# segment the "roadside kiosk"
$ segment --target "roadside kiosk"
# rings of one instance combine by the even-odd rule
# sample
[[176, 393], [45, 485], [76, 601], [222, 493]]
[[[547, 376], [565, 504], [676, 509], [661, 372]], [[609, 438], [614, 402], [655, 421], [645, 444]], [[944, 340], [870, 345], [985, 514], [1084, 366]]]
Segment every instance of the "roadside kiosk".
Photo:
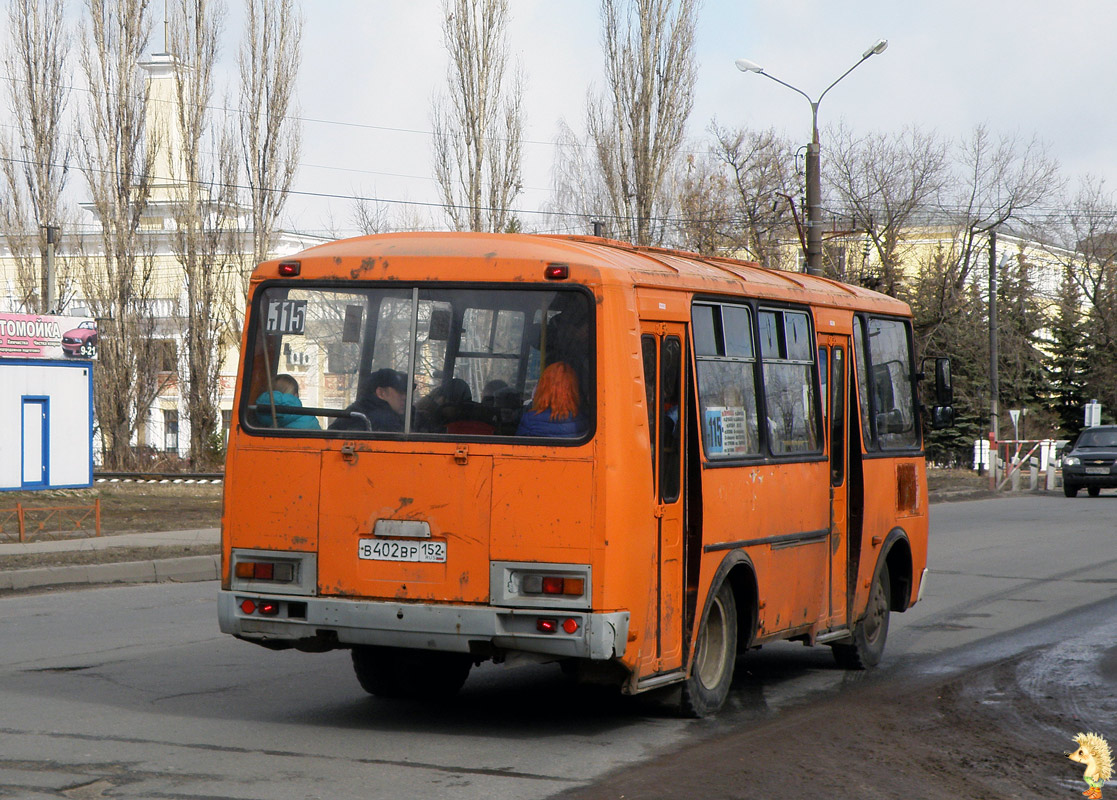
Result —
[[0, 420], [5, 421], [0, 427], [0, 491], [91, 487], [92, 483], [93, 385], [93, 361], [97, 353], [98, 335], [95, 319], [84, 317], [19, 314], [0, 312]]

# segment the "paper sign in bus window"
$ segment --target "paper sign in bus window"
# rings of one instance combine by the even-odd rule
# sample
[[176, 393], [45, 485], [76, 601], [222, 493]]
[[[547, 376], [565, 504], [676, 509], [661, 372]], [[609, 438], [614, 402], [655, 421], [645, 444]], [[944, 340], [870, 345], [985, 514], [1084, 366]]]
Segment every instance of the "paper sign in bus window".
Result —
[[706, 407], [704, 425], [706, 437], [707, 451], [709, 455], [726, 455], [743, 454], [751, 452], [746, 421], [746, 411], [744, 407], [735, 406], [733, 407]]
[[303, 335], [306, 315], [306, 300], [288, 300], [272, 300], [268, 305], [265, 327], [266, 334]]

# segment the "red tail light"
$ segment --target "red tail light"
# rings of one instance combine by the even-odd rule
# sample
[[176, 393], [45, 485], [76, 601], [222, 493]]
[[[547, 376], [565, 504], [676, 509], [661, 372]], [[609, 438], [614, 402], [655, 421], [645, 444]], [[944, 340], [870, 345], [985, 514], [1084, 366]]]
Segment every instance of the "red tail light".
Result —
[[259, 614], [268, 616], [277, 615], [279, 611], [279, 604], [274, 601], [262, 601], [259, 606]]
[[558, 623], [557, 619], [545, 618], [539, 618], [537, 621], [537, 630], [542, 633], [549, 634], [553, 634], [557, 632], [558, 628]]
[[280, 563], [257, 561], [238, 561], [235, 567], [235, 576], [242, 579], [253, 580], [262, 580], [284, 582], [294, 581], [294, 565], [287, 563]]
[[584, 578], [557, 576], [530, 575], [524, 575], [521, 586], [522, 590], [525, 594], [543, 594], [550, 595], [583, 596], [585, 589], [585, 582]]

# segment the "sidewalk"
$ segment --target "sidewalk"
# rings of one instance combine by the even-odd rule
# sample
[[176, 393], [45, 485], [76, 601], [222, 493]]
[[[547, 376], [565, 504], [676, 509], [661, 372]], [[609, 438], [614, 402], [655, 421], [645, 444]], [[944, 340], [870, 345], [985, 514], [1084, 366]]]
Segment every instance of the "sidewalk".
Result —
[[[44, 587], [173, 581], [182, 582], [217, 580], [220, 576], [220, 554], [136, 560], [98, 564], [42, 567], [12, 570], [3, 568], [3, 558], [9, 555], [71, 551], [219, 544], [221, 531], [217, 528], [112, 535], [85, 538], [17, 543], [0, 543], [0, 592], [22, 591]], [[930, 503], [982, 499], [998, 496], [989, 490], [960, 489], [932, 491], [929, 498]]]
[[167, 546], [206, 545], [220, 543], [220, 529], [206, 529], [125, 534], [73, 539], [28, 542], [0, 543], [0, 591], [20, 591], [50, 586], [61, 586], [172, 581], [179, 582], [217, 580], [220, 574], [220, 554], [151, 559], [98, 564], [54, 566], [12, 570], [5, 570], [2, 565], [2, 558], [9, 555], [74, 551], [109, 550], [117, 548], [153, 548]]

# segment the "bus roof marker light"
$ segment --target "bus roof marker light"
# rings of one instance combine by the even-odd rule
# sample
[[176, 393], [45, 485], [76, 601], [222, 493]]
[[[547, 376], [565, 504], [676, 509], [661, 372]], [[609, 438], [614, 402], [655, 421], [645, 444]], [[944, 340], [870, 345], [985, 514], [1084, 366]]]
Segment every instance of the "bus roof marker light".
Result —
[[569, 276], [569, 265], [556, 263], [554, 264], [548, 264], [545, 269], [544, 274], [545, 279], [550, 280], [566, 280]]
[[297, 261], [283, 261], [278, 266], [278, 272], [280, 276], [287, 277], [299, 276], [301, 269], [301, 262]]

